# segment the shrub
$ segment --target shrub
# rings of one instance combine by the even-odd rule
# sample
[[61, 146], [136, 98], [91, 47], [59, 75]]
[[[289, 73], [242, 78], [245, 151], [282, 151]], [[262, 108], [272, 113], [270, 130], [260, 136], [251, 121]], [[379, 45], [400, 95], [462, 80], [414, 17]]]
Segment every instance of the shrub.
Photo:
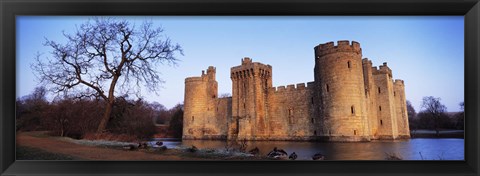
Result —
[[169, 130], [175, 138], [181, 138], [183, 134], [183, 107], [182, 105], [178, 105], [175, 107], [171, 109], [175, 111], [176, 112], [174, 112], [169, 124]]
[[113, 116], [107, 127], [107, 130], [115, 134], [123, 134], [132, 135], [140, 139], [147, 139], [152, 137], [156, 133], [156, 129], [154, 123], [154, 110], [147, 105], [147, 103], [142, 100], [133, 101], [129, 101], [123, 98], [119, 98], [114, 106], [112, 114]]

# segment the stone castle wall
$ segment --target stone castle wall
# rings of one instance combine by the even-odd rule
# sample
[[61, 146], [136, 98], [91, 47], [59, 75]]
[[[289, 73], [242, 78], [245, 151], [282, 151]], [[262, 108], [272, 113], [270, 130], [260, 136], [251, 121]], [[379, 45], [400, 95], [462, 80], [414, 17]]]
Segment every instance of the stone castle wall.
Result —
[[242, 59], [242, 64], [231, 68], [232, 90], [232, 97], [218, 98], [215, 67], [208, 67], [206, 75], [203, 71], [201, 77], [190, 77], [185, 80], [184, 120], [183, 139], [277, 140], [316, 140], [339, 141], [369, 141], [375, 139], [386, 139], [409, 138], [408, 117], [406, 111], [405, 85], [402, 80], [392, 80], [392, 71], [385, 63], [378, 68], [372, 66], [372, 62], [367, 59], [362, 59], [362, 50], [358, 42], [338, 41], [336, 46], [332, 41], [315, 47], [315, 53], [314, 82], [272, 87], [272, 67], [258, 62], [254, 62], [249, 58]]
[[312, 119], [314, 115], [312, 101], [312, 93], [314, 89], [313, 83], [307, 87], [304, 83], [294, 85], [280, 86], [276, 88], [270, 88], [268, 92], [268, 102], [269, 125], [270, 127], [268, 136], [263, 139], [274, 140], [310, 140], [317, 132], [315, 131]]
[[363, 60], [362, 58], [363, 71], [365, 90], [365, 96], [367, 100], [366, 105], [368, 116], [369, 125], [370, 129], [371, 139], [378, 139], [379, 122], [378, 118], [378, 114], [377, 95], [376, 87], [373, 75], [372, 66], [372, 62], [366, 58], [364, 58]]

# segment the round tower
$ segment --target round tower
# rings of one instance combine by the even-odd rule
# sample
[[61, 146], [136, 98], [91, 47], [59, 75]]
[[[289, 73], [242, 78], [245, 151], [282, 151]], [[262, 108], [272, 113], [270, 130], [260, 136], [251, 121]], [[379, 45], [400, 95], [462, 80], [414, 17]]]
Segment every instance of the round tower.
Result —
[[367, 116], [366, 103], [366, 99], [364, 81], [362, 63], [362, 52], [359, 43], [354, 41], [350, 44], [350, 41], [338, 41], [336, 47], [332, 41], [315, 47], [315, 81], [317, 88], [316, 100], [320, 106], [317, 109], [318, 127], [321, 132], [320, 136], [330, 141], [370, 141], [370, 135]]
[[203, 137], [202, 131], [198, 129], [202, 129], [204, 124], [204, 112], [207, 108], [208, 104], [207, 103], [207, 91], [206, 93], [207, 86], [207, 82], [201, 77], [190, 77], [185, 79], [185, 89], [184, 102], [183, 135], [183, 139], [198, 139]]
[[203, 71], [201, 77], [189, 77], [185, 79], [184, 111], [184, 116], [183, 139], [205, 139], [220, 135], [216, 125], [216, 118], [215, 116], [216, 104], [218, 96], [218, 82], [215, 80], [216, 68], [210, 65], [207, 70], [207, 74]]

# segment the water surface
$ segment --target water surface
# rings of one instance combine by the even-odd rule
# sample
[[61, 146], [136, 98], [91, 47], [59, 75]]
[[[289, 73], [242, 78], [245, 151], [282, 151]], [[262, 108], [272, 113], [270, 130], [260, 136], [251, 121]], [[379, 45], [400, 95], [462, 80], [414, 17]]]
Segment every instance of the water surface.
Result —
[[[256, 147], [260, 148], [260, 154], [265, 155], [275, 147], [283, 149], [289, 154], [295, 152], [300, 160], [311, 160], [311, 156], [317, 153], [320, 153], [326, 156], [328, 160], [385, 160], [386, 153], [394, 153], [399, 156], [404, 160], [464, 160], [464, 139], [452, 138], [413, 138], [415, 139], [388, 141], [379, 141], [352, 143], [330, 142], [314, 142], [292, 141], [247, 141], [247, 151]], [[210, 148], [222, 150], [227, 147], [232, 148], [239, 148], [239, 143], [233, 144], [225, 141], [211, 140], [185, 140], [181, 141], [163, 141], [167, 147], [186, 146], [190, 146], [194, 145], [198, 148]]]

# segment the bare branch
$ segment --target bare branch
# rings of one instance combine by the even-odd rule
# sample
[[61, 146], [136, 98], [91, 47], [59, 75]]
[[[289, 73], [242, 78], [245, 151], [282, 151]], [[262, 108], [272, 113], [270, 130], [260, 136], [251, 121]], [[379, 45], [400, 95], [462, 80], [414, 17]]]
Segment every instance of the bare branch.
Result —
[[[50, 86], [53, 92], [67, 94], [70, 92], [75, 93], [75, 96], [80, 98], [89, 97], [100, 97], [106, 101], [109, 105], [106, 109], [105, 114], [109, 116], [111, 109], [107, 109], [114, 103], [116, 93], [125, 94], [116, 90], [127, 90], [129, 94], [131, 90], [135, 90], [134, 93], [139, 93], [142, 85], [146, 87], [151, 91], [156, 92], [163, 81], [159, 76], [156, 66], [159, 63], [166, 63], [175, 64], [177, 60], [175, 53], [183, 54], [181, 47], [177, 44], [172, 44], [171, 40], [162, 36], [163, 28], [154, 28], [153, 22], [145, 22], [138, 28], [132, 27], [127, 21], [117, 20], [110, 18], [94, 18], [94, 19], [80, 25], [73, 34], [68, 34], [64, 32], [63, 36], [67, 39], [67, 43], [59, 43], [46, 39], [44, 45], [52, 49], [50, 54], [53, 58], [42, 58], [39, 53], [36, 57], [36, 63], [31, 66], [40, 82]], [[117, 89], [117, 81], [123, 81], [119, 89]], [[103, 118], [101, 123], [105, 123]]]

